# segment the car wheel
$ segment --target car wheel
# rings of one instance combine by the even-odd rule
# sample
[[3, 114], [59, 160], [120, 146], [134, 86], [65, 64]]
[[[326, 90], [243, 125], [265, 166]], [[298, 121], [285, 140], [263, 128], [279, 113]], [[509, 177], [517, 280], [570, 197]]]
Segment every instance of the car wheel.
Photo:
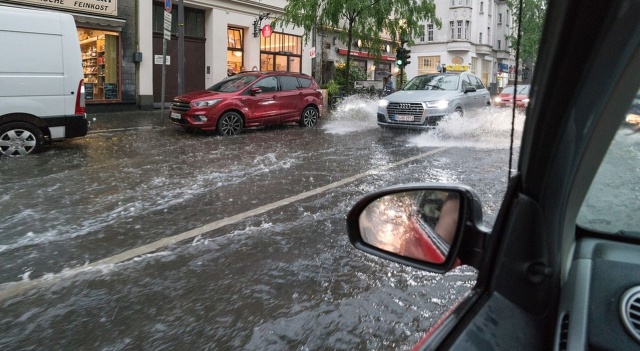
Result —
[[240, 133], [243, 127], [243, 120], [241, 115], [236, 112], [227, 112], [220, 117], [217, 123], [217, 130], [220, 135], [229, 136], [235, 135]]
[[44, 147], [44, 137], [42, 131], [36, 127], [30, 124], [21, 122], [13, 122], [0, 127], [0, 154], [4, 156], [24, 156], [31, 153], [37, 153]]
[[456, 107], [454, 111], [454, 114], [457, 116], [462, 117], [464, 115], [463, 112], [462, 108], [460, 107]]
[[318, 111], [314, 108], [310, 106], [308, 107], [307, 107], [302, 111], [301, 118], [299, 122], [300, 126], [305, 127], [312, 127], [316, 125], [318, 120]]

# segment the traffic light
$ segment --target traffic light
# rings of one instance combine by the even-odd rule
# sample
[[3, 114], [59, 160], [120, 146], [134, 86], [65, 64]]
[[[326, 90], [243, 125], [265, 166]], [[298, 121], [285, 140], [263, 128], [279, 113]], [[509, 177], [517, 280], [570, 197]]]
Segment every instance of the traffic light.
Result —
[[409, 54], [411, 51], [412, 50], [404, 49], [403, 64], [405, 67], [411, 63], [409, 60], [411, 56]]
[[402, 67], [404, 62], [404, 52], [406, 49], [400, 47], [396, 49], [396, 63], [398, 67]]
[[402, 47], [400, 47], [396, 49], [396, 64], [400, 67], [404, 67], [410, 64], [409, 58], [412, 57], [408, 54], [412, 51]]

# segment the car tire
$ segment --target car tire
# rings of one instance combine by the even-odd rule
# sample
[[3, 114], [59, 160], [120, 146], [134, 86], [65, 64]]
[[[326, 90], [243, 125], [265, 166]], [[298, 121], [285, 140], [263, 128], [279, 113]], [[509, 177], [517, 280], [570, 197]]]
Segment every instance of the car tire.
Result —
[[304, 108], [302, 112], [301, 117], [299, 123], [300, 126], [305, 127], [312, 127], [316, 125], [318, 120], [318, 111], [313, 107], [309, 106]]
[[12, 122], [0, 127], [0, 156], [7, 156], [11, 157], [16, 156], [23, 156], [34, 153], [40, 152], [44, 146], [44, 135], [40, 129], [30, 124], [22, 122]]
[[243, 126], [243, 119], [241, 115], [236, 112], [231, 111], [223, 114], [219, 119], [217, 123], [217, 130], [218, 134], [225, 136], [231, 136], [239, 134], [242, 130]]
[[464, 113], [461, 107], [456, 107], [454, 111], [454, 114], [460, 117], [463, 117], [464, 115]]

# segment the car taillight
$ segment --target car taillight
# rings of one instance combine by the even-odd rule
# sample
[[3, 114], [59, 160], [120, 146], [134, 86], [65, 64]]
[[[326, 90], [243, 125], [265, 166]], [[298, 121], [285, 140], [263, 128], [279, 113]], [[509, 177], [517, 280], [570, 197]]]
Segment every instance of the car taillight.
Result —
[[78, 86], [76, 98], [75, 109], [75, 113], [76, 115], [85, 114], [85, 89], [83, 80], [81, 79]]

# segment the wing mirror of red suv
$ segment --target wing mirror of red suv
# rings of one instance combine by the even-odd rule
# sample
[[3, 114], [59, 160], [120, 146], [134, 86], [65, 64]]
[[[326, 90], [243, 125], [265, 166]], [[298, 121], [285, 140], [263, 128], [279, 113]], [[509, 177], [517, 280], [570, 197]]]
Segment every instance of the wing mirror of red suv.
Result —
[[262, 92], [262, 89], [257, 87], [255, 87], [250, 89], [250, 94], [255, 96], [256, 95]]
[[424, 183], [390, 187], [377, 191], [366, 196], [355, 204], [347, 216], [348, 237], [355, 247], [370, 254], [398, 263], [437, 273], [444, 273], [461, 264], [478, 267], [488, 236], [488, 230], [482, 227], [482, 208], [478, 197], [472, 189], [464, 185]]

